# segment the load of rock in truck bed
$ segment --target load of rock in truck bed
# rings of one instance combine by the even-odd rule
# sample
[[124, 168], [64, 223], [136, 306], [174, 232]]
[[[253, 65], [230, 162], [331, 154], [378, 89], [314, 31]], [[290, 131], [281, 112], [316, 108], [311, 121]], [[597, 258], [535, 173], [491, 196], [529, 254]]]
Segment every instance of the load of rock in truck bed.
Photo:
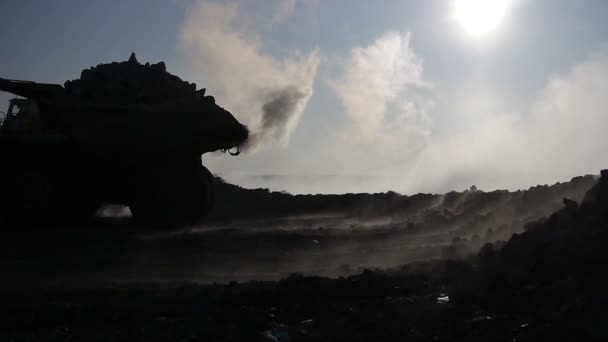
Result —
[[145, 104], [189, 103], [205, 98], [205, 89], [196, 90], [196, 84], [184, 81], [178, 77], [167, 72], [165, 62], [140, 64], [132, 53], [128, 61], [102, 64], [82, 71], [80, 78], [65, 82], [64, 86], [67, 94], [93, 102], [120, 104], [128, 105]]

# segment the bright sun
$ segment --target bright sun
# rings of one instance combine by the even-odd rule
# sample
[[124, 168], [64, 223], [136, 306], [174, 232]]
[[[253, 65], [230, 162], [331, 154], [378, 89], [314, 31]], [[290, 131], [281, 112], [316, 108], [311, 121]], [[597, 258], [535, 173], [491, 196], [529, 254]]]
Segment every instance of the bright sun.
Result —
[[485, 35], [495, 30], [500, 24], [505, 15], [507, 8], [507, 0], [454, 0], [453, 17], [470, 35], [478, 37]]

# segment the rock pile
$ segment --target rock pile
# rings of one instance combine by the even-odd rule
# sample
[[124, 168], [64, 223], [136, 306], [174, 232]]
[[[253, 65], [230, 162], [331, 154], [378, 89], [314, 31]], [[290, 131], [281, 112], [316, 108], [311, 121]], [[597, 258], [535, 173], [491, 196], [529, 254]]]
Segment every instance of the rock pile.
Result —
[[596, 270], [602, 270], [608, 262], [608, 254], [604, 251], [608, 241], [608, 170], [602, 170], [601, 177], [595, 186], [590, 189], [580, 204], [572, 200], [564, 198], [564, 207], [544, 220], [529, 223], [526, 227], [526, 231], [521, 234], [514, 234], [498, 254], [497, 264], [493, 264], [493, 268], [499, 269], [506, 274], [510, 268], [528, 282], [535, 280], [548, 281], [556, 281], [563, 278], [588, 279], [597, 274]]
[[167, 72], [164, 61], [154, 64], [147, 63], [143, 64], [139, 63], [133, 52], [128, 61], [102, 64], [82, 71], [80, 78], [65, 82], [66, 94], [94, 102], [131, 105], [136, 104], [158, 104], [191, 102], [201, 100], [205, 97], [205, 89], [196, 90], [196, 84], [184, 81], [178, 77]]

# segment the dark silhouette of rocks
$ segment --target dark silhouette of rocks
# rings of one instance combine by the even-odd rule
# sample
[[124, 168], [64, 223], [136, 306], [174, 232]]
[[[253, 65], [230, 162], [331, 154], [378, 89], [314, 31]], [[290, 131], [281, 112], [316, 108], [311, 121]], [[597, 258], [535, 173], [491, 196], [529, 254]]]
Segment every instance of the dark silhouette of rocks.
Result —
[[605, 253], [605, 247], [608, 242], [608, 170], [602, 170], [600, 181], [587, 192], [581, 205], [569, 199], [564, 199], [564, 207], [551, 215], [545, 220], [533, 223], [521, 234], [514, 234], [499, 253], [499, 260], [521, 272], [527, 271], [527, 277], [534, 278], [540, 275], [555, 276], [581, 276], [595, 268], [600, 269], [608, 262], [608, 253]]
[[478, 190], [469, 190], [462, 192], [450, 192], [444, 195], [430, 194], [400, 195], [394, 192], [372, 194], [316, 195], [293, 195], [283, 192], [272, 192], [267, 189], [247, 189], [227, 183], [216, 177], [215, 188], [217, 203], [208, 218], [208, 222], [218, 223], [241, 220], [266, 219], [307, 215], [337, 215], [356, 222], [384, 219], [408, 232], [429, 232], [450, 229], [453, 235], [470, 239], [476, 234], [482, 238], [477, 243], [492, 242], [499, 240], [507, 240], [513, 232], [520, 232], [527, 222], [535, 221], [549, 215], [563, 206], [564, 198], [571, 198], [577, 201], [582, 201], [585, 194], [597, 181], [596, 177], [588, 175], [583, 177], [573, 177], [570, 182], [557, 183], [551, 186], [535, 186], [527, 190], [510, 192], [505, 190], [486, 192]]
[[[65, 82], [64, 88], [68, 94], [91, 101], [106, 103], [129, 104], [163, 104], [190, 103], [205, 98], [205, 89], [197, 90], [196, 84], [181, 80], [180, 78], [167, 72], [163, 61], [153, 64], [148, 63], [141, 65], [133, 52], [128, 61], [103, 64], [82, 71], [81, 78]], [[213, 97], [207, 97], [208, 100], [213, 101]]]
[[134, 218], [145, 227], [172, 227], [200, 222], [213, 205], [213, 176], [201, 163], [201, 155], [209, 152], [230, 150], [236, 156], [249, 136], [248, 129], [229, 112], [215, 103], [215, 98], [205, 95], [205, 89], [197, 90], [196, 84], [187, 82], [167, 72], [164, 62], [140, 64], [132, 53], [128, 61], [102, 64], [82, 71], [80, 78], [65, 82], [65, 86], [0, 79], [0, 89], [27, 98], [11, 100], [11, 108], [26, 108], [17, 115], [9, 114], [0, 129], [0, 145], [4, 147], [3, 162], [11, 166], [0, 169], [0, 178], [12, 180], [2, 187], [3, 195], [0, 199], [0, 220], [10, 223], [9, 228], [28, 223], [87, 221], [103, 203], [128, 205]]
[[139, 63], [134, 52], [132, 52], [128, 60], [129, 63], [135, 64], [139, 64]]
[[[413, 263], [387, 270], [356, 270], [357, 274], [333, 278], [293, 275], [276, 282], [254, 281], [242, 283], [232, 282], [224, 284], [168, 286], [137, 284], [124, 284], [85, 290], [60, 287], [38, 291], [21, 288], [6, 290], [0, 317], [5, 327], [0, 333], [4, 340], [46, 340], [50, 338], [68, 340], [130, 340], [150, 337], [169, 340], [196, 340], [233, 341], [237, 340], [288, 341], [531, 341], [607, 341], [608, 325], [605, 267], [608, 257], [605, 248], [608, 238], [608, 172], [602, 170], [601, 177], [577, 206], [573, 200], [563, 200], [563, 207], [547, 217], [528, 224], [522, 234], [515, 234], [505, 243], [485, 243], [475, 256], [461, 260], [441, 260]], [[189, 237], [177, 236], [182, 248], [194, 248]], [[537, 190], [545, 191], [551, 187], [540, 187], [525, 198], [541, 198]], [[348, 273], [354, 271], [348, 264], [341, 268]], [[260, 250], [264, 249], [263, 240], [257, 240]], [[117, 252], [122, 246], [114, 246], [110, 252]]]
[[403, 217], [420, 214], [421, 210], [437, 211], [443, 216], [465, 213], [469, 215], [475, 213], [480, 214], [491, 211], [495, 213], [501, 210], [513, 212], [517, 215], [531, 215], [539, 209], [545, 216], [561, 207], [563, 197], [582, 200], [584, 195], [598, 179], [593, 176], [589, 175], [582, 177], [573, 177], [570, 182], [557, 183], [551, 186], [536, 186], [526, 190], [512, 192], [504, 190], [486, 192], [475, 189], [462, 192], [453, 191], [446, 194], [429, 194], [421, 193], [409, 196], [391, 192], [370, 194], [366, 193], [335, 195], [292, 195], [288, 193], [263, 189], [249, 189], [227, 183], [216, 176], [215, 185], [217, 195], [227, 200], [226, 205], [220, 203], [214, 210], [210, 218], [214, 220], [256, 218], [268, 218], [285, 216], [330, 213], [341, 213], [355, 218]]

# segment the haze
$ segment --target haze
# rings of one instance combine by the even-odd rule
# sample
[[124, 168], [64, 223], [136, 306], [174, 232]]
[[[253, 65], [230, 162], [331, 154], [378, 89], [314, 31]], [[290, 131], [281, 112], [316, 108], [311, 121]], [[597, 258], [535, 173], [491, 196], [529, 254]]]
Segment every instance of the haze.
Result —
[[[473, 11], [454, 17], [455, 1], [359, 1], [345, 2], [318, 0], [232, 1], [108, 1], [96, 3], [77, 1], [27, 2], [11, 0], [0, 3], [0, 44], [0, 77], [57, 83], [78, 77], [79, 71], [97, 63], [126, 59], [133, 50], [142, 62], [166, 61], [170, 72], [204, 87], [251, 129], [254, 138], [242, 158], [204, 156], [208, 169], [229, 181], [247, 187], [263, 187], [295, 193], [330, 193], [396, 191], [404, 193], [462, 190], [473, 184], [482, 189], [515, 189], [565, 180], [578, 175], [596, 172], [608, 163], [603, 129], [608, 125], [608, 98], [603, 90], [608, 84], [608, 48], [606, 44], [608, 1], [526, 0], [497, 1], [495, 6], [502, 6], [491, 23], [480, 21]], [[9, 95], [0, 94], [3, 110]]]

